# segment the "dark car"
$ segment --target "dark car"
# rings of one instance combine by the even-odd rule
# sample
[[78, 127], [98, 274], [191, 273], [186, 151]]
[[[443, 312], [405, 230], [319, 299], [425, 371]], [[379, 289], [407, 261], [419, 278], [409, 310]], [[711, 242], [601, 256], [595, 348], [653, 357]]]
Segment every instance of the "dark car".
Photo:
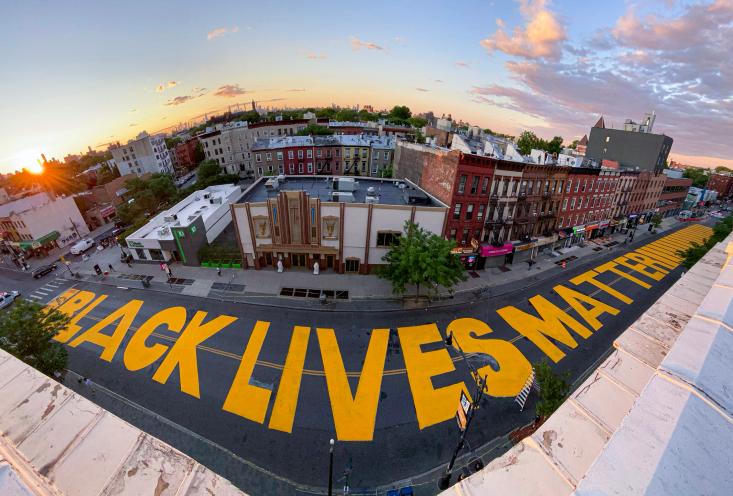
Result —
[[32, 271], [33, 278], [39, 278], [47, 274], [56, 270], [58, 265], [54, 264], [47, 265], [38, 267]]
[[119, 226], [121, 227], [117, 227], [111, 231], [111, 235], [116, 237], [117, 236], [125, 232], [131, 226]]

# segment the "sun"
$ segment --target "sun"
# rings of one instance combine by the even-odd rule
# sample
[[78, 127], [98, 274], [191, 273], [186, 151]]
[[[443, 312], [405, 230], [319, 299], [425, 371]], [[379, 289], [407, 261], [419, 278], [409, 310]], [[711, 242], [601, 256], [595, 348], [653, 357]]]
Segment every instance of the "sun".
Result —
[[35, 163], [31, 163], [26, 166], [26, 168], [30, 173], [38, 175], [42, 174], [44, 172], [44, 168], [40, 163], [36, 162]]
[[43, 166], [38, 162], [41, 158], [41, 151], [34, 149], [24, 149], [13, 156], [14, 161], [18, 169], [19, 170], [23, 168], [34, 174], [42, 174], [44, 171]]

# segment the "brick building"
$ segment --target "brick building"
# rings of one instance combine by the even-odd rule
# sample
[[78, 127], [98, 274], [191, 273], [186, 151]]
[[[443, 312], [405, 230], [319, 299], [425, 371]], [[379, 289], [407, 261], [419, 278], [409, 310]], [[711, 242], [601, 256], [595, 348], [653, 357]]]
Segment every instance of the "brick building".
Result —
[[692, 184], [692, 179], [688, 178], [676, 178], [666, 177], [659, 201], [659, 213], [664, 217], [676, 216], [683, 208], [683, 204], [687, 196], [689, 188]]
[[192, 138], [175, 146], [173, 152], [175, 165], [179, 171], [187, 171], [195, 168], [203, 157], [204, 156], [199, 157], [196, 151], [197, 146], [199, 142], [197, 138]]
[[717, 192], [720, 199], [730, 196], [733, 191], [733, 175], [716, 173], [712, 173], [709, 177], [706, 188]]

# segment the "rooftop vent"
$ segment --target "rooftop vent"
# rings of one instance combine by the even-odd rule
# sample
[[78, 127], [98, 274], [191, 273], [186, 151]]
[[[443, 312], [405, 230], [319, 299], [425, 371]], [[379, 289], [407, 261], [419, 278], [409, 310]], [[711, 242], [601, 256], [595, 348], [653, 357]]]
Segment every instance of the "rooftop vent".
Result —
[[167, 222], [173, 222], [177, 220], [178, 218], [179, 217], [175, 214], [170, 214], [172, 215], [164, 216], [164, 221]]

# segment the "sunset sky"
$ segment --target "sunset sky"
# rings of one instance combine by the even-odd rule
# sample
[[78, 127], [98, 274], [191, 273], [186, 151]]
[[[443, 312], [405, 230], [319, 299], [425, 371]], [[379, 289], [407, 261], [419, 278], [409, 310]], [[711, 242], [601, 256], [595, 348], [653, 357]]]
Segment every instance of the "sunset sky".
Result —
[[387, 2], [163, 2], [14, 2], [4, 5], [0, 25], [4, 69], [0, 82], [0, 172], [7, 172], [32, 164], [41, 152], [58, 158], [112, 141], [124, 141], [144, 130], [155, 131], [202, 113], [239, 102], [276, 100], [262, 105], [307, 106], [372, 104], [377, 109], [407, 104], [415, 113], [430, 110], [513, 135], [528, 128], [547, 138], [561, 134], [568, 142], [583, 135], [602, 113], [608, 126], [621, 127], [625, 118], [640, 119], [646, 111], [657, 111], [656, 132], [673, 136], [672, 158], [702, 167], [733, 164], [733, 0], [696, 2], [658, 1], [507, 1], [419, 2], [394, 0]]

